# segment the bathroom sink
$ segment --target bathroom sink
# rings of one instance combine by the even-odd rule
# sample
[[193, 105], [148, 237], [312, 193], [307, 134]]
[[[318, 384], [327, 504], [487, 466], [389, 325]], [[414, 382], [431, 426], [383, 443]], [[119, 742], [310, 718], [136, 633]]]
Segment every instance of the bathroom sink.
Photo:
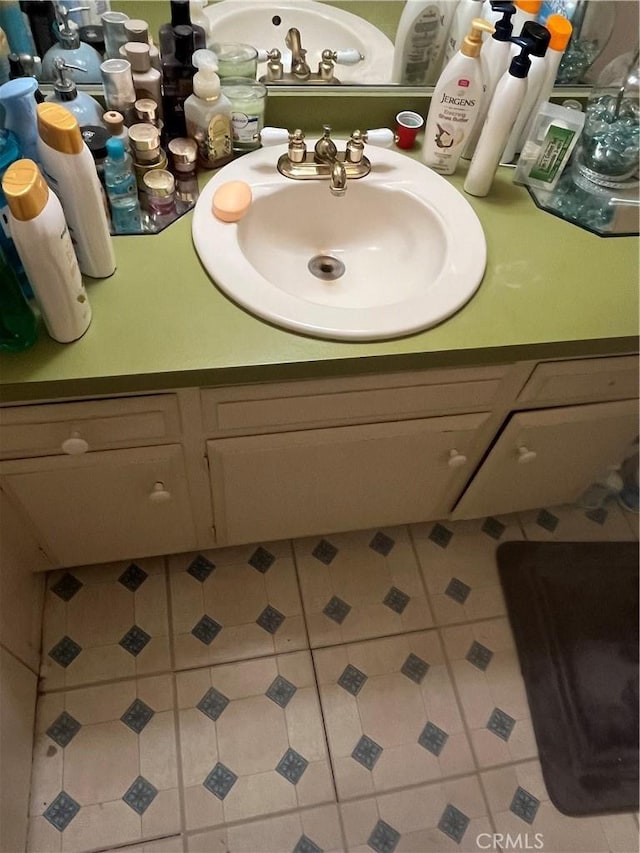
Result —
[[[374, 26], [359, 16], [313, 0], [281, 0], [276, 4], [262, 0], [222, 0], [206, 7], [205, 12], [209, 17], [216, 42], [238, 42], [251, 44], [259, 50], [279, 49], [286, 61], [285, 37], [289, 28], [297, 28], [301, 34], [302, 46], [307, 52], [306, 59], [312, 71], [316, 71], [323, 50], [357, 49], [365, 58], [355, 66], [337, 65], [334, 74], [343, 83], [360, 83], [383, 84], [391, 81], [394, 46], [390, 39]], [[266, 72], [266, 63], [261, 63], [258, 68], [258, 77]]]
[[[315, 337], [345, 340], [373, 340], [400, 337], [437, 325], [462, 307], [476, 293], [486, 266], [486, 244], [481, 224], [466, 199], [443, 178], [425, 166], [393, 150], [372, 147], [367, 152], [373, 166], [368, 177], [348, 181], [345, 196], [333, 197], [327, 180], [295, 181], [276, 172], [276, 162], [286, 145], [259, 149], [225, 166], [205, 186], [193, 214], [193, 242], [204, 267], [220, 289], [249, 312], [276, 325]], [[253, 201], [246, 215], [237, 223], [221, 222], [212, 215], [212, 200], [217, 189], [227, 181], [244, 180], [252, 189]]]

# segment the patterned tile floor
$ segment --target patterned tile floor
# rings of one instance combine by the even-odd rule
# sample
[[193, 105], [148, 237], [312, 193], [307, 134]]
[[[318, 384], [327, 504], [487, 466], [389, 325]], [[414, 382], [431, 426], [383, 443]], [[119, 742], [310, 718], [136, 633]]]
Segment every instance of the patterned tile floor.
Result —
[[517, 839], [521, 849], [539, 849], [546, 853], [627, 853], [637, 849], [638, 823], [633, 814], [572, 820], [551, 805], [543, 783], [526, 697], [493, 558], [497, 543], [515, 539], [637, 539], [637, 518], [611, 504], [603, 515], [561, 506], [513, 516], [462, 522], [445, 521], [225, 549], [51, 573], [46, 597], [41, 676], [33, 765], [28, 850], [32, 853], [121, 850], [130, 853], [302, 853], [353, 851], [435, 853], [500, 849], [495, 834]]

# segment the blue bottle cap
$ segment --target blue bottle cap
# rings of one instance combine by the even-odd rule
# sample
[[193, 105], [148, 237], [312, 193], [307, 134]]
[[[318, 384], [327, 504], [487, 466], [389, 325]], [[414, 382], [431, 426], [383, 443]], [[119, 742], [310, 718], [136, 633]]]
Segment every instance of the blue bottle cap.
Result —
[[17, 98], [21, 98], [30, 94], [34, 94], [38, 86], [38, 81], [33, 77], [21, 77], [8, 81], [0, 86], [0, 102], [5, 102]]
[[125, 157], [125, 147], [123, 142], [120, 138], [110, 137], [106, 143], [107, 156], [112, 160], [117, 161], [122, 161]]

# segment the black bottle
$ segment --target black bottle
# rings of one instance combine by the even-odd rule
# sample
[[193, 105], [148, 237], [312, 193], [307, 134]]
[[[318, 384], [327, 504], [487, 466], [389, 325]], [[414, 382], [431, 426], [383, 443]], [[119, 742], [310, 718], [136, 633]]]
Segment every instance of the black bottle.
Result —
[[37, 55], [43, 57], [49, 48], [56, 44], [53, 28], [56, 19], [54, 6], [53, 2], [43, 2], [43, 0], [23, 0], [20, 4], [21, 11], [27, 15], [32, 33]]
[[194, 33], [194, 50], [206, 48], [206, 34], [204, 28], [199, 25], [192, 24], [190, 14], [189, 0], [170, 0], [171, 16], [171, 22], [161, 25], [159, 32], [159, 49], [162, 57], [168, 56], [174, 52], [175, 29], [180, 26], [192, 26]]
[[168, 56], [162, 55], [162, 69], [164, 128], [167, 139], [187, 136], [184, 113], [184, 101], [193, 93], [193, 78], [197, 69], [192, 65], [191, 60], [194, 50], [194, 31], [191, 26], [179, 25], [174, 29], [174, 52]]

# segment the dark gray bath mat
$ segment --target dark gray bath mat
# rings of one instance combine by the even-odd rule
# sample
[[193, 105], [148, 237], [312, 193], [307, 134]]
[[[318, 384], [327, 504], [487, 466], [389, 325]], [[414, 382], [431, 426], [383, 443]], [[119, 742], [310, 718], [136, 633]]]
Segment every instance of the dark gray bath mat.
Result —
[[546, 787], [555, 806], [565, 815], [580, 816], [611, 812], [637, 811], [639, 782], [638, 647], [638, 543], [506, 542], [497, 549], [498, 568], [523, 674]]

